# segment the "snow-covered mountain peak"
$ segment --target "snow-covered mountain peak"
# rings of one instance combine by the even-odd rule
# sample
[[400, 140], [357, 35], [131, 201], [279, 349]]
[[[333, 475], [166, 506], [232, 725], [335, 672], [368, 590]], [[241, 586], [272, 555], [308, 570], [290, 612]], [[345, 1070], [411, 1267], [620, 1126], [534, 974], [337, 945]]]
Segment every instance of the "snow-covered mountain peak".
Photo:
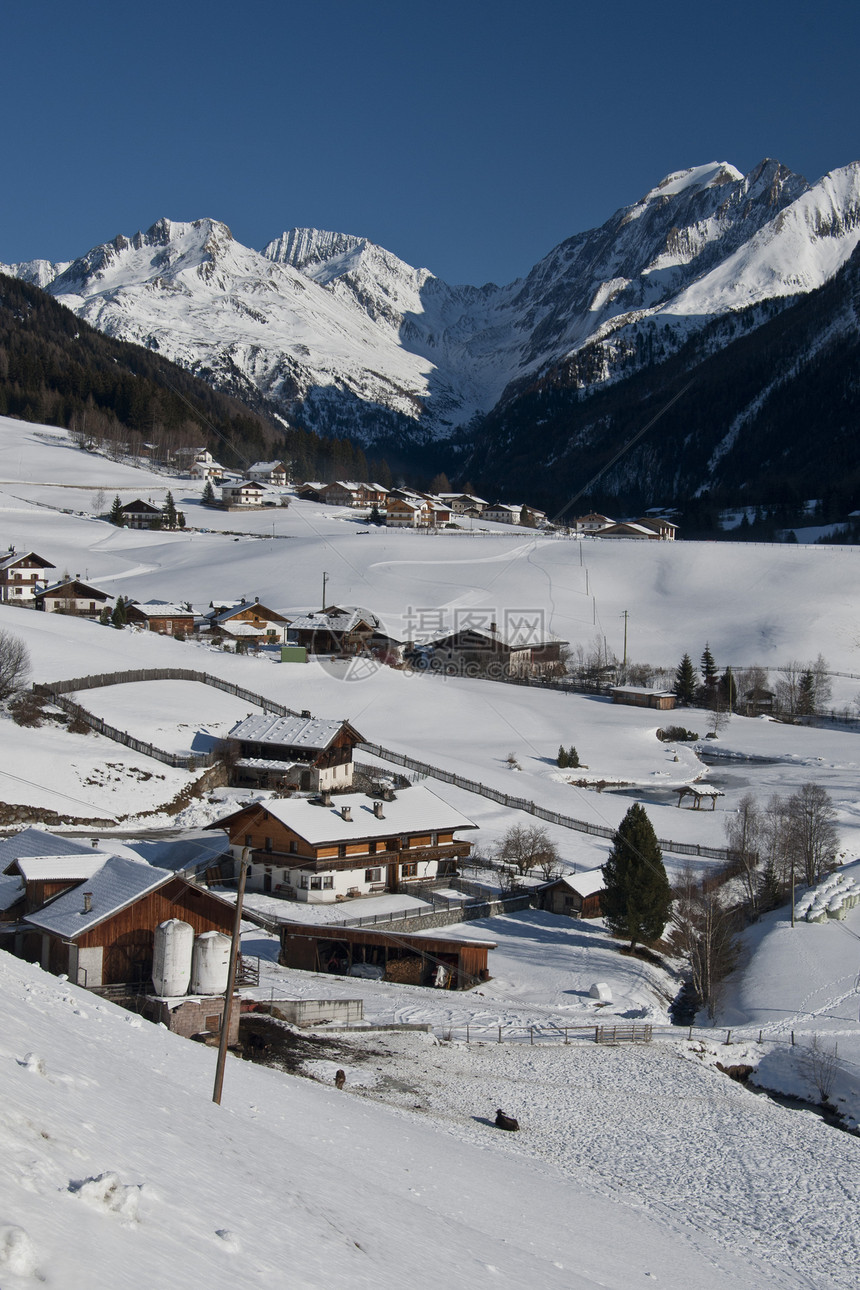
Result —
[[288, 264], [299, 270], [304, 270], [309, 266], [325, 263], [336, 257], [361, 249], [368, 244], [367, 239], [353, 235], [306, 228], [294, 228], [284, 232], [265, 246], [261, 253], [264, 257], [277, 263]]

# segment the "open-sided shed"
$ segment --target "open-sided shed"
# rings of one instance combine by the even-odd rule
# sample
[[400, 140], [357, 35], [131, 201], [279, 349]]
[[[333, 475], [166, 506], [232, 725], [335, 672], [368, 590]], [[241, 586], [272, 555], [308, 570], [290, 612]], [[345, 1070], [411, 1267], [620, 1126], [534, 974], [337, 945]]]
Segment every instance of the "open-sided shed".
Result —
[[491, 941], [462, 941], [425, 935], [326, 925], [284, 924], [281, 929], [281, 947], [280, 962], [285, 966], [304, 970], [359, 975], [377, 969], [381, 979], [409, 984], [457, 989], [467, 989], [488, 978], [488, 951], [497, 947]]

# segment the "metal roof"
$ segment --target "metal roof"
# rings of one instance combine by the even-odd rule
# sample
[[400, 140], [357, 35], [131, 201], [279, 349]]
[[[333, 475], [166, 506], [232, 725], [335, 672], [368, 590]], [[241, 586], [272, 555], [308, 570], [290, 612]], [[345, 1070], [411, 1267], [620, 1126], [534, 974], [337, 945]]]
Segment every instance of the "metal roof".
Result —
[[104, 852], [90, 850], [87, 854], [31, 856], [19, 858], [16, 862], [18, 870], [26, 881], [42, 881], [85, 880], [103, 866], [107, 858]]
[[13, 863], [24, 857], [56, 855], [68, 857], [72, 855], [92, 855], [93, 847], [62, 836], [58, 836], [34, 827], [27, 827], [19, 832], [0, 841], [0, 872], [4, 871]]
[[227, 737], [315, 751], [324, 751], [340, 731], [343, 725], [341, 721], [295, 716], [281, 717], [271, 714], [262, 713], [250, 716], [238, 722], [229, 732]]
[[143, 861], [131, 861], [115, 856], [107, 859], [100, 869], [84, 882], [86, 890], [91, 896], [91, 910], [84, 911], [84, 884], [59, 896], [44, 908], [27, 916], [25, 921], [46, 931], [71, 939], [97, 925], [175, 876], [171, 870], [155, 868]]

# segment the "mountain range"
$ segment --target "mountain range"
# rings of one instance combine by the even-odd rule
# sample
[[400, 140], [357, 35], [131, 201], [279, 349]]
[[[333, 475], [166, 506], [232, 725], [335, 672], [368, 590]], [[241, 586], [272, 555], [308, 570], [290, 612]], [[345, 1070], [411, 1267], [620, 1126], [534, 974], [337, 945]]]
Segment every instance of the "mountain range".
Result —
[[[860, 234], [860, 163], [852, 163], [811, 184], [772, 159], [744, 174], [722, 162], [676, 171], [599, 227], [562, 241], [523, 278], [505, 286], [454, 286], [358, 236], [307, 229], [286, 231], [258, 251], [240, 245], [224, 224], [208, 218], [180, 224], [164, 219], [131, 238], [120, 236], [67, 264], [36, 260], [0, 269], [36, 284], [107, 335], [145, 346], [282, 421], [330, 436], [346, 436], [392, 461], [422, 460], [464, 471], [503, 491], [527, 486], [536, 502], [555, 501], [607, 465], [619, 448], [692, 379], [694, 384], [665, 419], [601, 479], [607, 496], [639, 492], [662, 501], [714, 490], [761, 489], [773, 475], [772, 462], [749, 463], [748, 445], [762, 408], [777, 388], [805, 383], [809, 360], [828, 361], [834, 345], [852, 344], [858, 330], [850, 284], [831, 300], [832, 317], [813, 307], [810, 336], [797, 341], [790, 362], [771, 346], [761, 371], [753, 338], [852, 270]], [[706, 366], [743, 346], [749, 376], [740, 401], [730, 371]], [[849, 379], [846, 399], [852, 408], [857, 392]], [[797, 473], [793, 452], [781, 474]], [[686, 437], [677, 427], [685, 423], [698, 429]], [[715, 400], [714, 370], [723, 384]], [[736, 461], [748, 462], [737, 479]]]

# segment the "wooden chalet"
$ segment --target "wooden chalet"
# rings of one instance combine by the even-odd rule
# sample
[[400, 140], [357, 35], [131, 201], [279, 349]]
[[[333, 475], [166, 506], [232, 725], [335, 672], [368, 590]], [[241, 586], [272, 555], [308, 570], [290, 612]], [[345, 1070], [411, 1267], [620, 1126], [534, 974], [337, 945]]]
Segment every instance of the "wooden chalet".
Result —
[[190, 924], [197, 934], [214, 930], [231, 935], [235, 909], [229, 902], [166, 869], [155, 868], [145, 863], [109, 856], [95, 873], [24, 916], [19, 954], [54, 974], [67, 973], [72, 981], [89, 988], [120, 984], [147, 986], [151, 979], [155, 928], [163, 921], [178, 918]]
[[360, 606], [330, 607], [292, 618], [288, 630], [288, 640], [290, 644], [303, 646], [309, 654], [331, 654], [348, 656], [369, 652], [375, 634], [380, 630], [380, 620], [376, 615]]
[[534, 903], [537, 907], [559, 915], [585, 919], [600, 917], [602, 913], [601, 894], [605, 886], [602, 868], [583, 872], [566, 874], [536, 890]]
[[54, 612], [83, 617], [96, 617], [113, 597], [82, 581], [77, 577], [56, 583], [46, 587], [35, 594], [35, 608], [47, 612]]
[[353, 749], [364, 739], [347, 721], [313, 719], [309, 713], [284, 717], [264, 713], [247, 717], [235, 725], [227, 735], [232, 782], [239, 785], [254, 785], [271, 789], [302, 791], [329, 791], [348, 788], [353, 782]]
[[139, 499], [135, 500], [122, 506], [120, 512], [122, 523], [125, 527], [136, 529], [145, 529], [160, 525], [163, 517], [161, 509], [155, 507]]
[[149, 631], [167, 635], [190, 635], [194, 628], [194, 612], [186, 607], [160, 601], [151, 601], [142, 603], [135, 602], [125, 605], [126, 621], [130, 624], [140, 626]]
[[450, 939], [446, 937], [339, 927], [334, 925], [316, 926], [286, 923], [281, 926], [281, 951], [279, 961], [285, 966], [309, 971], [337, 973], [343, 975], [373, 975], [390, 982], [452, 989], [468, 989], [489, 979], [488, 952], [497, 947], [495, 942]]
[[[283, 641], [289, 621], [285, 616], [261, 604], [257, 596], [252, 603], [244, 599], [230, 606], [211, 606], [212, 611], [207, 617], [210, 629], [214, 635], [238, 638], [252, 636], [261, 641], [269, 643]], [[254, 629], [249, 633], [248, 628]]]
[[323, 483], [319, 481], [307, 481], [296, 486], [295, 493], [299, 499], [320, 503], [325, 500], [325, 491], [327, 486]]
[[665, 691], [656, 691], [646, 687], [624, 686], [613, 686], [610, 691], [613, 703], [618, 704], [664, 710], [674, 710], [676, 703], [676, 697], [673, 692]]
[[408, 890], [410, 886], [456, 872], [460, 861], [470, 853], [471, 844], [454, 837], [458, 831], [477, 827], [423, 786], [413, 786], [381, 800], [357, 794], [311, 798], [272, 799], [245, 807], [209, 826], [226, 829], [236, 859], [249, 847], [248, 887], [311, 903], [327, 903], [380, 892]]
[[56, 568], [53, 564], [32, 551], [20, 554], [11, 549], [0, 562], [0, 602], [5, 603], [33, 606], [36, 592], [44, 576], [44, 570]]

